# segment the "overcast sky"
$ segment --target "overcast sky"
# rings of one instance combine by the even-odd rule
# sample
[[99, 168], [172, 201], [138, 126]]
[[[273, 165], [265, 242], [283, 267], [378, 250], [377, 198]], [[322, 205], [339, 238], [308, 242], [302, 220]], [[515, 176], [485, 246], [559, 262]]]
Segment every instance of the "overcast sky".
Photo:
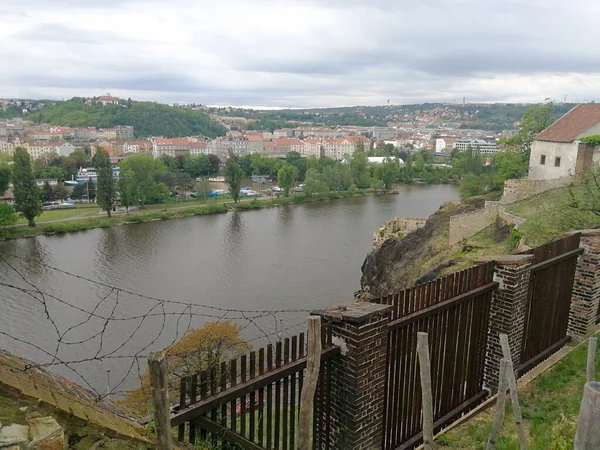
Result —
[[483, 102], [541, 102], [549, 96], [560, 102], [600, 99], [600, 29], [597, 25], [600, 2], [590, 0], [380, 0], [0, 0], [0, 97], [67, 99], [73, 96], [92, 96], [106, 93], [141, 100], [218, 105], [281, 107], [307, 107], [412, 103], [432, 101]]

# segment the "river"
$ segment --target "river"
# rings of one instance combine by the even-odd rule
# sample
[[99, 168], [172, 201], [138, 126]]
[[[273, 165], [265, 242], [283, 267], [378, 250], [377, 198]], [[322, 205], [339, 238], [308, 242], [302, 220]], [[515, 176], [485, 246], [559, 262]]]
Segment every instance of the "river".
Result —
[[[400, 196], [369, 196], [162, 221], [0, 242], [0, 252], [16, 271], [0, 260], [0, 313], [0, 347], [40, 363], [54, 363], [50, 368], [74, 381], [103, 393], [107, 390], [107, 369], [110, 373], [110, 388], [116, 392], [137, 384], [138, 364], [131, 356], [167, 346], [190, 327], [199, 327], [207, 321], [231, 318], [243, 327], [242, 336], [260, 343], [286, 332], [286, 328], [302, 322], [307, 316], [307, 311], [264, 313], [247, 310], [277, 311], [290, 309], [313, 310], [351, 301], [354, 292], [359, 289], [362, 262], [372, 247], [372, 234], [386, 221], [396, 216], [428, 217], [444, 202], [458, 199], [457, 188], [445, 185], [400, 186]], [[76, 362], [96, 357], [109, 356], [101, 361]], [[54, 360], [55, 353], [61, 362], [74, 362], [67, 367]], [[287, 332], [304, 331], [300, 325]], [[7, 283], [29, 290], [9, 288]], [[146, 361], [138, 359], [142, 371]], [[97, 315], [89, 319], [89, 311]]]

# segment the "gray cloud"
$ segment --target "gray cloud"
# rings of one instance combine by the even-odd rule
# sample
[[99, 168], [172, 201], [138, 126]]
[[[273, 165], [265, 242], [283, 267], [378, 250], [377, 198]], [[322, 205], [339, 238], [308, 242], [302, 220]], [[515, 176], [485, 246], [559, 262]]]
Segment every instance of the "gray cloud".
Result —
[[555, 0], [531, 0], [525, 3], [515, 0], [318, 0], [244, 1], [174, 0], [170, 2], [130, 0], [110, 0], [101, 2], [22, 0], [7, 0], [0, 14], [20, 17], [1, 29], [0, 91], [10, 96], [25, 92], [55, 99], [70, 95], [92, 95], [107, 91], [120, 95], [164, 101], [267, 106], [318, 106], [384, 103], [388, 98], [395, 102], [450, 101], [466, 97], [475, 101], [539, 101], [549, 97], [591, 98], [600, 88], [600, 56], [595, 48], [600, 36], [594, 21], [600, 11], [600, 4], [590, 0], [568, 4]]

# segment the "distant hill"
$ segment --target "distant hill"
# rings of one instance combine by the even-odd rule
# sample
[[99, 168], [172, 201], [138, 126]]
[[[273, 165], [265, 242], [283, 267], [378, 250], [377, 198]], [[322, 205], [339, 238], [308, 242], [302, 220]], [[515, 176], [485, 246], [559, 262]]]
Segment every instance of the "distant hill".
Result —
[[[492, 131], [516, 128], [515, 123], [521, 120], [525, 111], [530, 107], [540, 105], [530, 104], [509, 104], [505, 103], [483, 104], [425, 103], [426, 104], [399, 105], [362, 106], [331, 108], [280, 110], [253, 110], [234, 108], [213, 108], [209, 111], [213, 114], [231, 117], [243, 117], [250, 120], [245, 128], [258, 128], [265, 125], [269, 128], [277, 128], [293, 124], [335, 126], [385, 126], [389, 123], [408, 123], [417, 125], [425, 123], [436, 126], [458, 125], [462, 128], [482, 129]], [[555, 115], [559, 117], [576, 105], [572, 103], [556, 104]]]
[[98, 128], [110, 128], [116, 125], [130, 125], [134, 126], [136, 137], [156, 136], [175, 137], [202, 135], [213, 138], [226, 133], [226, 129], [207, 114], [197, 111], [160, 104], [152, 102], [123, 101], [118, 105], [86, 105], [82, 99], [75, 98], [68, 101], [56, 103], [45, 108], [41, 111], [30, 114], [25, 118], [36, 122], [75, 127], [94, 126]]

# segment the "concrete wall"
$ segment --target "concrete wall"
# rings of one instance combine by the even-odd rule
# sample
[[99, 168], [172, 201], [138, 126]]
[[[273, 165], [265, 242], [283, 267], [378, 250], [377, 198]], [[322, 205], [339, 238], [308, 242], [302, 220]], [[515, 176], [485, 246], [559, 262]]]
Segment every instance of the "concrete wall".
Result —
[[522, 200], [550, 190], [569, 186], [573, 181], [573, 177], [562, 177], [564, 178], [559, 178], [544, 180], [520, 179], [507, 180], [504, 184], [504, 189], [503, 196], [500, 201], [500, 204], [507, 204]]
[[408, 218], [398, 217], [387, 222], [378, 230], [374, 234], [374, 248], [378, 248], [386, 239], [399, 237], [400, 234], [404, 235], [417, 230], [425, 225], [426, 219], [416, 218]]
[[[531, 149], [528, 178], [532, 180], [552, 179], [570, 176], [574, 175], [577, 161], [578, 149], [578, 140], [571, 143], [563, 143], [539, 141], [533, 141]], [[555, 167], [555, 157], [561, 157], [560, 167]], [[541, 164], [541, 156], [545, 154], [545, 164]]]
[[471, 237], [478, 232], [495, 222], [499, 212], [499, 205], [494, 202], [487, 202], [485, 208], [467, 213], [457, 215], [450, 217], [449, 236], [449, 244], [453, 245]]

